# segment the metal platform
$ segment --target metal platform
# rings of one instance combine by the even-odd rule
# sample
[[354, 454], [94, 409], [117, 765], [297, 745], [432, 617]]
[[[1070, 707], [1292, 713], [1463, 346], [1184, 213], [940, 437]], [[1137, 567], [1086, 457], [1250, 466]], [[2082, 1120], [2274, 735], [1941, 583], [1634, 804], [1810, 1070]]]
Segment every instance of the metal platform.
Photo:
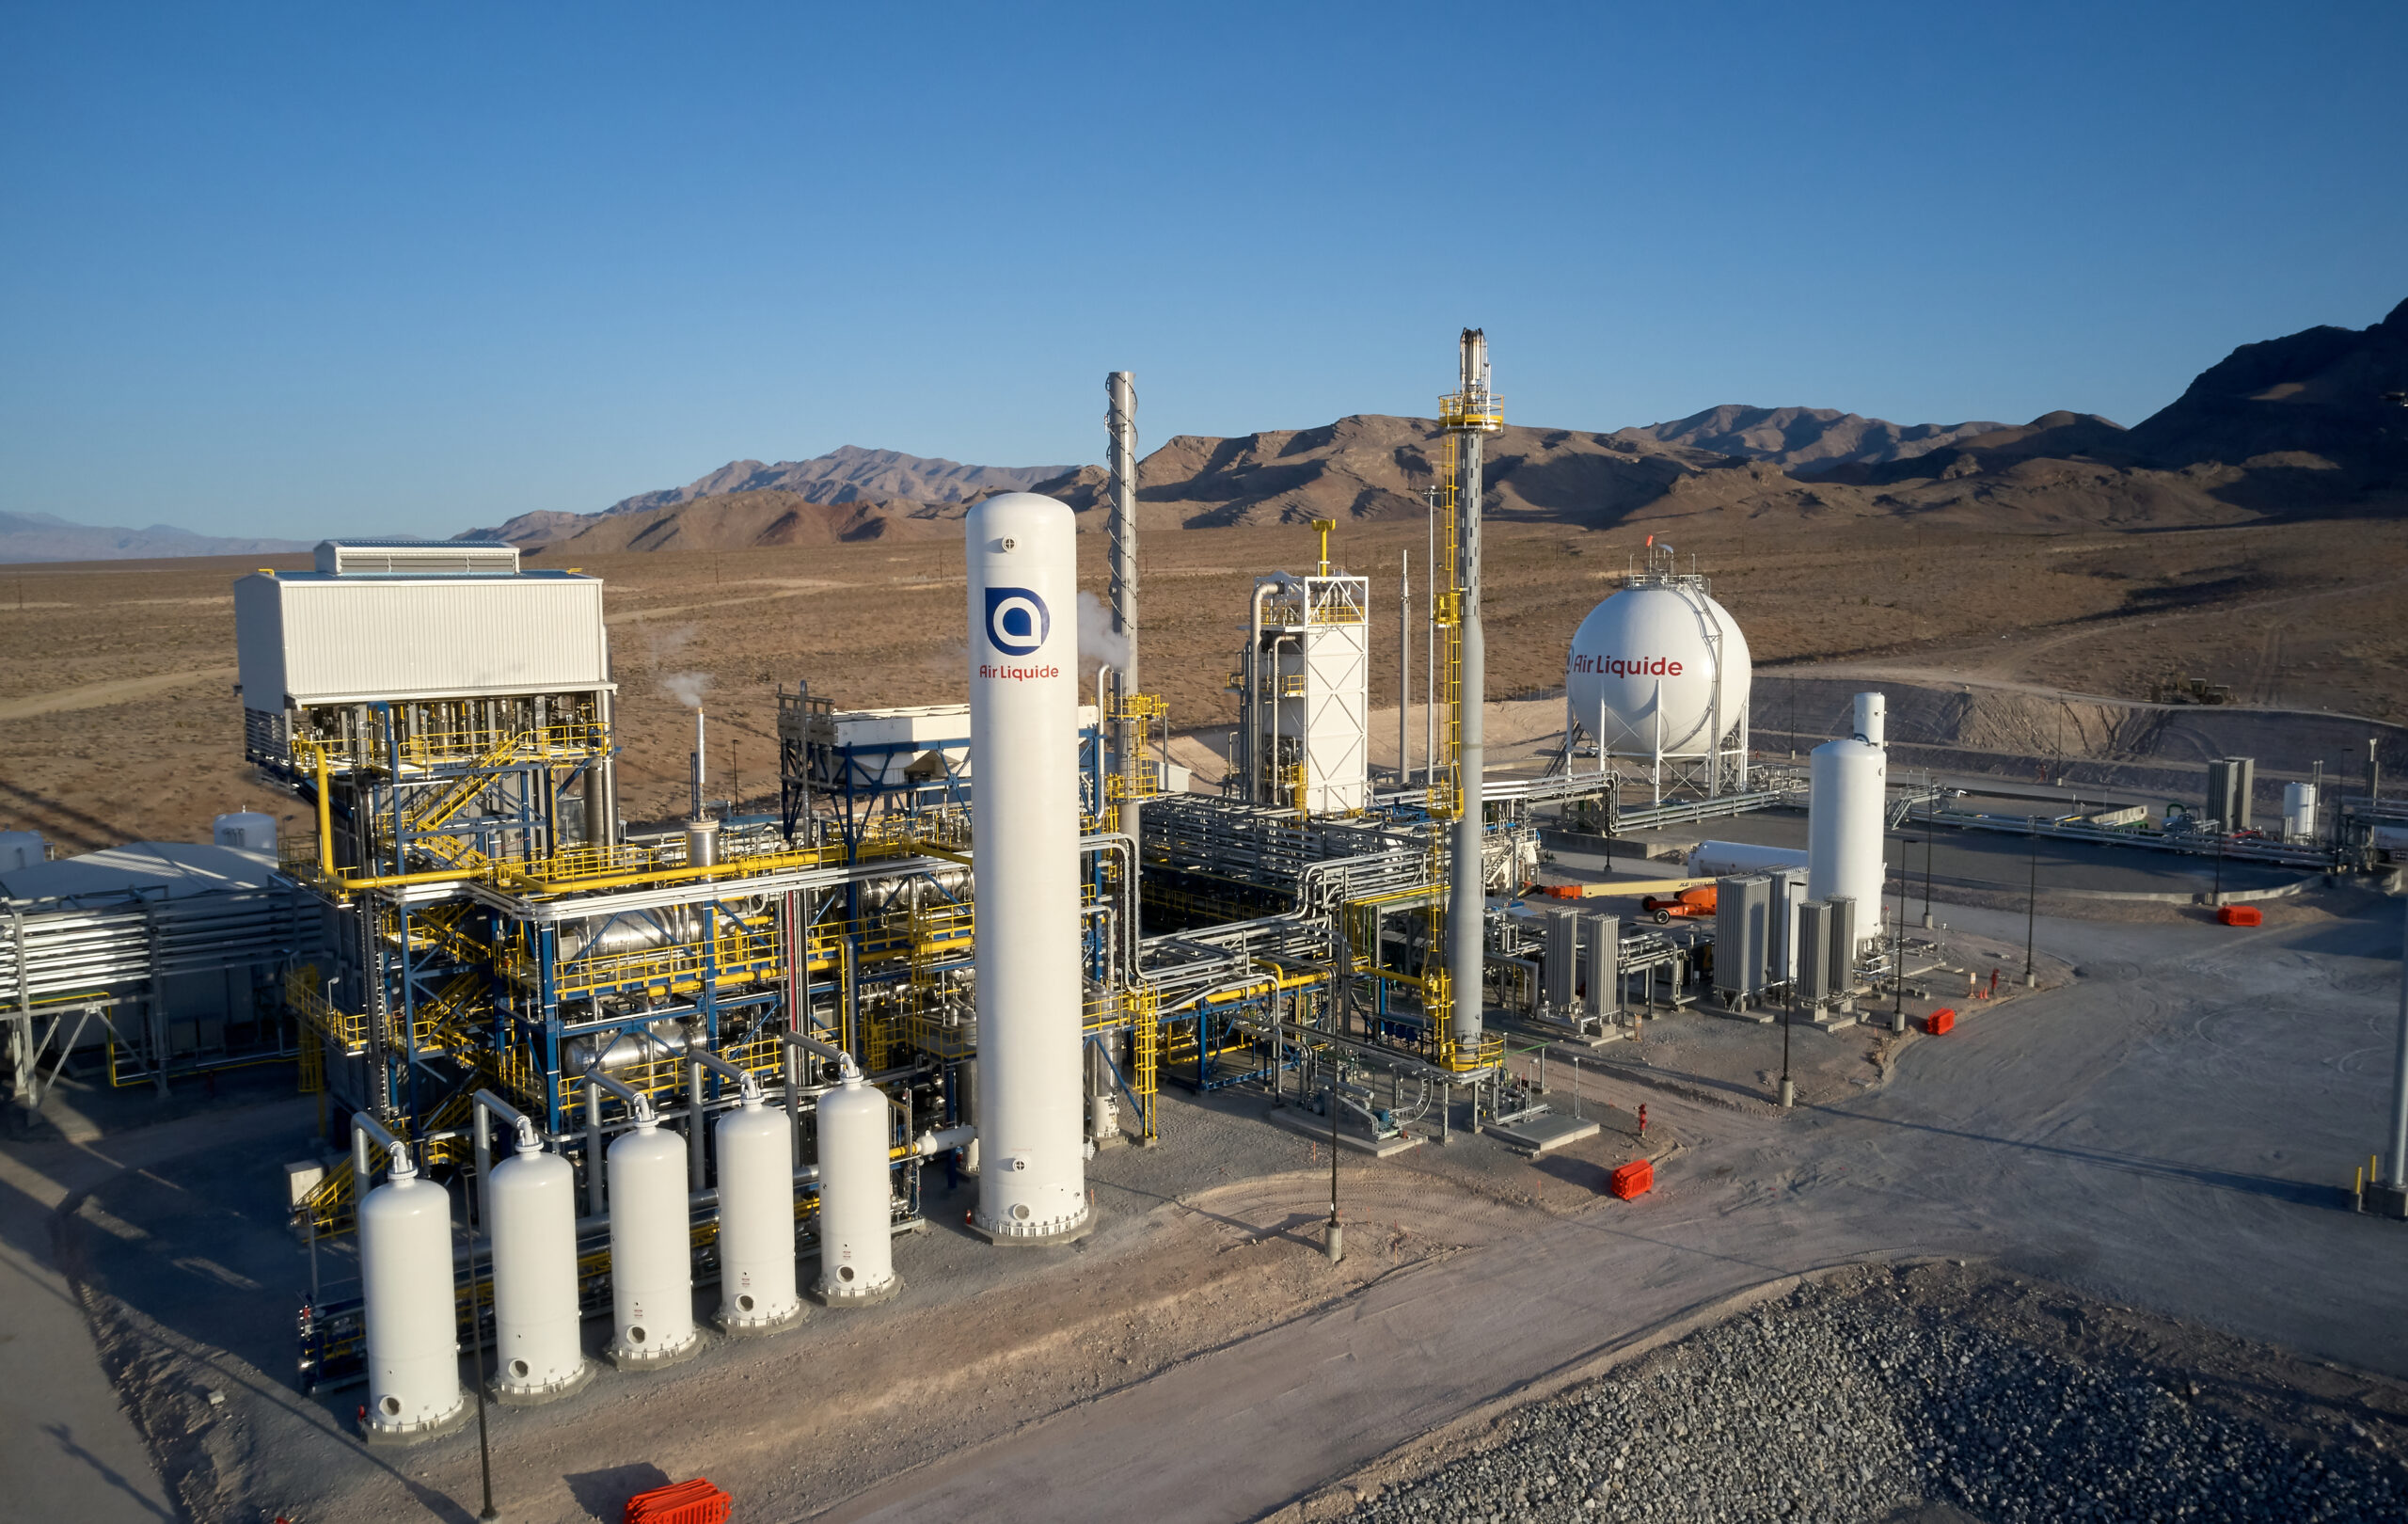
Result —
[[1602, 1121], [1560, 1116], [1551, 1113], [1519, 1119], [1507, 1123], [1490, 1123], [1481, 1128], [1484, 1133], [1533, 1157], [1596, 1135], [1602, 1131]]

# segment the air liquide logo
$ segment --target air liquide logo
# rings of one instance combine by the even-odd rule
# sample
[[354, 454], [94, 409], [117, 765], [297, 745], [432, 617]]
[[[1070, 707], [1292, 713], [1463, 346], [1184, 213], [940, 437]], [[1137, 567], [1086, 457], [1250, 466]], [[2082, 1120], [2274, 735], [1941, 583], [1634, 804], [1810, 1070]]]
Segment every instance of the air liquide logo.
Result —
[[987, 636], [992, 645], [1004, 655], [1021, 657], [1033, 655], [1042, 646], [1050, 633], [1050, 614], [1044, 600], [1033, 591], [1022, 588], [991, 587], [986, 590]]

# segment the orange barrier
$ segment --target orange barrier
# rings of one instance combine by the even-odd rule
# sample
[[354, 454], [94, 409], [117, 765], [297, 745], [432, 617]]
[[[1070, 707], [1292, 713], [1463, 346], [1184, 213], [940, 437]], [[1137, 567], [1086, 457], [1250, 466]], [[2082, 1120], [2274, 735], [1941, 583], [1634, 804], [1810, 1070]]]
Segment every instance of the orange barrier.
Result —
[[1924, 1019], [1924, 1029], [1927, 1035], [1942, 1035], [1952, 1030], [1956, 1020], [1956, 1013], [1953, 1008], [1943, 1008], [1932, 1012]]
[[637, 1494], [626, 1500], [623, 1524], [724, 1524], [732, 1505], [732, 1497], [704, 1479], [698, 1478]]
[[2256, 927], [2262, 925], [2262, 913], [2258, 907], [2249, 905], [2227, 905], [2218, 908], [2217, 918], [2221, 924], [2233, 927]]
[[1608, 1192], [1617, 1199], [1627, 1200], [1650, 1191], [1653, 1185], [1653, 1167], [1651, 1159], [1640, 1159], [1618, 1167], [1611, 1172], [1608, 1182]]

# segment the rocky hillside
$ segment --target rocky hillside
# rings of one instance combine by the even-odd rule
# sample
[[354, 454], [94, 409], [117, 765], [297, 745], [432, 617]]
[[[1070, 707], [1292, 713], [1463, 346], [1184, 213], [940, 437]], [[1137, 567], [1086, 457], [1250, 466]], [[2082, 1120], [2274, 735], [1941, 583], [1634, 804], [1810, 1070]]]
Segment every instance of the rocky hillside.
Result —
[[155, 559], [195, 556], [287, 553], [310, 548], [306, 542], [256, 538], [225, 538], [205, 536], [163, 524], [141, 529], [81, 525], [45, 514], [0, 512], [0, 563]]
[[1877, 464], [1907, 459], [1944, 446], [2007, 427], [1996, 422], [1903, 425], [1836, 410], [1801, 407], [1765, 408], [1723, 405], [1672, 421], [1616, 431], [1615, 438], [1679, 446], [1768, 462], [1802, 478], [1843, 466]]

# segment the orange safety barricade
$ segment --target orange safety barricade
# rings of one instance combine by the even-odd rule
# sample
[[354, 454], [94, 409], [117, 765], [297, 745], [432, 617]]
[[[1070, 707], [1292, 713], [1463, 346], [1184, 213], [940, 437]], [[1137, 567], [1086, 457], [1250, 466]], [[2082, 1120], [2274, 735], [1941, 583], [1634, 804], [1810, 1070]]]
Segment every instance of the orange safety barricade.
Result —
[[1956, 1020], [1956, 1013], [1953, 1008], [1943, 1008], [1932, 1012], [1924, 1019], [1924, 1029], [1927, 1035], [1942, 1035], [1952, 1030]]
[[623, 1524], [725, 1524], [732, 1503], [732, 1497], [704, 1479], [699, 1478], [639, 1493], [626, 1500]]
[[1620, 1199], [1631, 1199], [1651, 1190], [1653, 1183], [1653, 1167], [1650, 1159], [1640, 1159], [1618, 1167], [1611, 1172], [1608, 1182], [1608, 1189], [1611, 1195]]
[[2219, 908], [2217, 918], [2221, 924], [2233, 927], [2256, 927], [2262, 924], [2262, 913], [2258, 907], [2247, 905], [2226, 905]]

